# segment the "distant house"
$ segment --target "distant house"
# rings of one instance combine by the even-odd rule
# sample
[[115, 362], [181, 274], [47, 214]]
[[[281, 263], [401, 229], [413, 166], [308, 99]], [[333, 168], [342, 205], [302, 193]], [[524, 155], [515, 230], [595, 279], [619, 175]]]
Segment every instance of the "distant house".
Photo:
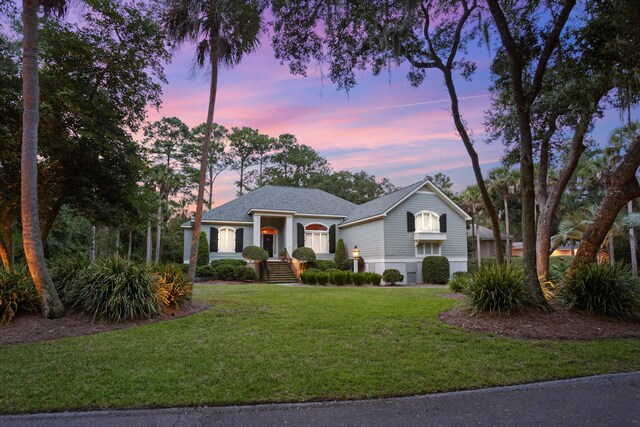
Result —
[[[476, 226], [475, 232], [479, 234], [480, 238], [480, 254], [482, 258], [489, 257], [495, 257], [496, 255], [493, 232], [492, 230], [486, 227], [480, 226]], [[506, 246], [506, 234], [502, 233], [501, 234], [502, 245], [503, 251]], [[474, 232], [470, 227], [467, 231], [467, 236], [471, 238], [474, 234]], [[474, 248], [476, 247], [474, 241]], [[513, 250], [513, 243], [512, 248]]]
[[[579, 246], [579, 242], [574, 242], [573, 254], [572, 249], [570, 243], [567, 242], [554, 250], [551, 254], [551, 256], [574, 256]], [[523, 256], [523, 242], [514, 242], [512, 245], [512, 256]]]
[[[442, 255], [448, 258], [451, 272], [467, 271], [466, 222], [471, 219], [464, 211], [429, 181], [421, 181], [361, 205], [357, 205], [317, 189], [274, 186], [265, 186], [204, 213], [202, 224], [208, 240], [211, 259], [240, 258], [244, 247], [254, 245], [264, 248], [271, 257], [277, 257], [279, 251], [286, 248], [290, 255], [295, 248], [306, 246], [313, 249], [319, 259], [333, 259], [337, 240], [343, 238], [349, 255], [356, 244], [365, 261], [366, 271], [381, 273], [388, 268], [399, 269], [405, 277], [405, 283], [422, 282], [421, 261], [425, 256]], [[182, 225], [184, 232], [184, 261], [188, 262], [192, 233], [191, 221]]]

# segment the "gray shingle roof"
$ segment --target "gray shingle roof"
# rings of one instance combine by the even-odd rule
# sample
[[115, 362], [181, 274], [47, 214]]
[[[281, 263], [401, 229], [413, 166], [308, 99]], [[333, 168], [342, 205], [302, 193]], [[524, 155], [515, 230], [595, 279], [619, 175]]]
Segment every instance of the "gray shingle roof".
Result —
[[[493, 233], [492, 229], [483, 226], [479, 226], [479, 230], [480, 240], [493, 240]], [[472, 236], [473, 232], [471, 228], [467, 229], [467, 236]], [[504, 233], [499, 234], [501, 235], [502, 240], [506, 240], [506, 234]]]
[[409, 194], [421, 186], [425, 184], [425, 181], [420, 181], [368, 202], [361, 205], [357, 205], [349, 214], [345, 220], [339, 225], [345, 225], [356, 221], [375, 216], [380, 215], [393, 206]]
[[[250, 222], [253, 218], [248, 214], [251, 209], [286, 211], [294, 211], [300, 214], [311, 214], [347, 216], [357, 205], [321, 190], [296, 187], [288, 187], [267, 185], [217, 207], [213, 209], [203, 213], [203, 220], [210, 221], [231, 221]], [[188, 221], [183, 225], [189, 225]]]

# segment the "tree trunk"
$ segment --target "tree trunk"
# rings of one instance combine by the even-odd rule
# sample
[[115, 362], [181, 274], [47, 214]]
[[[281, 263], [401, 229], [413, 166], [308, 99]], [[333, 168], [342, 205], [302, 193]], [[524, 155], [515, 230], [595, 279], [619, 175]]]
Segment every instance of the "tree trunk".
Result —
[[[637, 241], [634, 228], [630, 227], [629, 231], [630, 241], [630, 253], [631, 259], [632, 273], [634, 277], [638, 277], [637, 249]], [[627, 205], [629, 214], [633, 213], [633, 200], [630, 200]]]
[[132, 230], [129, 230], [128, 242], [127, 259], [129, 260], [131, 259], [132, 249]]
[[162, 203], [160, 203], [158, 209], [157, 215], [156, 238], [155, 255], [154, 264], [160, 264], [161, 241], [162, 229]]
[[604, 197], [600, 204], [592, 222], [585, 231], [576, 255], [570, 269], [574, 268], [580, 263], [588, 263], [594, 261], [601, 245], [613, 224], [619, 212], [629, 201], [640, 197], [640, 186], [635, 176], [640, 164], [640, 138], [636, 138], [627, 148], [626, 152], [621, 162], [611, 174], [611, 179]]
[[570, 239], [570, 244], [571, 256], [574, 257], [575, 255], [575, 243], [574, 239]]
[[0, 234], [0, 257], [2, 260], [3, 266], [6, 271], [12, 271], [13, 267], [13, 244], [12, 237], [11, 220], [6, 218], [3, 222], [3, 227], [2, 234]]
[[188, 274], [191, 279], [195, 278], [199, 239], [200, 237], [206, 176], [209, 147], [211, 136], [217, 90], [219, 53], [219, 28], [214, 28], [211, 35], [210, 41], [211, 77], [209, 103], [201, 159], [197, 200], [189, 263]]
[[116, 229], [116, 235], [115, 252], [115, 256], [118, 257], [119, 257], [120, 238], [120, 230], [118, 229]]
[[511, 254], [510, 229], [509, 211], [508, 202], [508, 195], [504, 193], [503, 197], [505, 213], [505, 220], [506, 242], [506, 246], [505, 250], [506, 254], [506, 259], [507, 263], [511, 263]]
[[213, 199], [212, 200], [213, 188], [213, 183], [214, 179], [213, 174], [213, 170], [210, 169], [209, 178], [209, 185], [208, 204], [208, 209], [210, 210], [212, 209], [212, 205]]
[[90, 262], [93, 263], [96, 261], [97, 253], [97, 246], [96, 227], [92, 225], [92, 241], [90, 251]]
[[50, 233], [50, 232], [53, 227], [62, 207], [64, 204], [64, 198], [61, 198], [56, 201], [54, 205], [47, 214], [41, 230], [41, 236], [42, 242], [46, 242]]
[[443, 72], [451, 103], [452, 114], [456, 128], [470, 157], [475, 178], [481, 194], [485, 209], [492, 223], [495, 250], [496, 254], [496, 261], [499, 265], [504, 263], [499, 217], [496, 209], [487, 190], [479, 162], [478, 155], [469, 136], [464, 123], [460, 116], [459, 103], [451, 71], [444, 68]]
[[43, 314], [45, 318], [56, 318], [64, 315], [64, 308], [46, 266], [40, 230], [37, 187], [38, 126], [39, 122], [39, 83], [37, 53], [38, 49], [38, 0], [23, 0], [23, 106], [23, 125], [21, 163], [21, 203], [23, 243], [26, 261], [37, 291], [42, 301]]
[[610, 236], [608, 244], [609, 260], [611, 266], [614, 266], [615, 264], [614, 245], [614, 237], [612, 236]]
[[478, 270], [481, 266], [481, 242], [480, 235], [479, 224], [476, 224], [477, 228], [476, 235], [476, 250], [477, 258]]
[[147, 228], [146, 249], [146, 264], [150, 266], [152, 259], [152, 234], [151, 223], [149, 220]]
[[10, 260], [11, 258], [8, 250], [2, 238], [0, 238], [0, 258], [2, 262], [3, 267], [7, 272], [11, 272], [12, 270], [12, 264]]

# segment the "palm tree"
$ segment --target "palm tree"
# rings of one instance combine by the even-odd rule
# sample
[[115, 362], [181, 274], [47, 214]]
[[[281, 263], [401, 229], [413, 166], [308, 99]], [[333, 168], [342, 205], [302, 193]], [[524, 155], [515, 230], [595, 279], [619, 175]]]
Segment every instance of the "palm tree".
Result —
[[571, 256], [575, 256], [575, 240], [582, 240], [583, 234], [590, 222], [591, 211], [587, 209], [579, 209], [564, 216], [561, 220], [558, 227], [558, 233], [552, 237], [552, 244], [551, 253], [561, 245], [568, 241], [570, 242], [571, 248]]
[[509, 195], [518, 184], [519, 183], [519, 179], [517, 171], [511, 170], [509, 167], [503, 166], [502, 167], [498, 167], [490, 171], [488, 176], [489, 182], [489, 191], [499, 194], [502, 198], [504, 207], [505, 217], [506, 248], [505, 249], [507, 263], [510, 263], [511, 257], [510, 226], [509, 206], [508, 199]]
[[37, 183], [37, 172], [39, 105], [38, 46], [38, 13], [40, 6], [44, 7], [45, 13], [55, 12], [60, 15], [64, 14], [66, 7], [66, 0], [23, 0], [23, 119], [23, 127], [21, 157], [21, 207], [23, 243], [26, 261], [37, 291], [42, 301], [43, 314], [45, 318], [56, 318], [62, 316], [65, 311], [46, 266], [40, 228], [38, 204]]
[[201, 67], [205, 66], [207, 57], [211, 68], [209, 102], [200, 165], [198, 191], [188, 273], [191, 278], [195, 278], [195, 271], [201, 226], [209, 149], [216, 100], [219, 63], [231, 67], [239, 63], [244, 55], [253, 51], [259, 45], [259, 38], [263, 28], [262, 13], [266, 6], [266, 2], [258, 0], [165, 0], [164, 22], [170, 37], [180, 44], [187, 42], [196, 44], [196, 64]]

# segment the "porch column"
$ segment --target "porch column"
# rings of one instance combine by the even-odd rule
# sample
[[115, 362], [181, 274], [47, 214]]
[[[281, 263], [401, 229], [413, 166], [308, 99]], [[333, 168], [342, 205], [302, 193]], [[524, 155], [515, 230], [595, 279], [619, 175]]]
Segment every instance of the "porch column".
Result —
[[261, 216], [256, 214], [253, 214], [253, 245], [256, 246], [261, 247], [260, 235], [261, 227]]
[[285, 221], [285, 246], [289, 255], [291, 255], [293, 251], [293, 217], [291, 216], [286, 216]]

